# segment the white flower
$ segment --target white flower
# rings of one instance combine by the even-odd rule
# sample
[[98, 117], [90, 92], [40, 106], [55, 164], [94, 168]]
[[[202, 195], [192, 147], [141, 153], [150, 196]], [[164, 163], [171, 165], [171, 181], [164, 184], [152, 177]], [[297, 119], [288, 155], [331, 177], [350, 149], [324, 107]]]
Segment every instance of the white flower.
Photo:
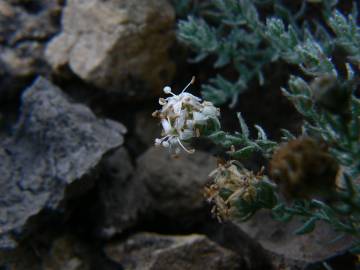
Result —
[[191, 81], [182, 91], [179, 95], [173, 93], [170, 86], [165, 86], [162, 91], [172, 96], [165, 98], [159, 98], [159, 104], [163, 107], [159, 110], [154, 112], [152, 116], [159, 118], [163, 129], [162, 134], [163, 137], [155, 139], [155, 145], [164, 147], [175, 148], [175, 153], [179, 153], [181, 148], [189, 153], [194, 153], [193, 149], [188, 149], [184, 146], [183, 142], [195, 137], [199, 136], [199, 127], [206, 125], [208, 121], [212, 119], [218, 122], [218, 118], [220, 114], [219, 109], [214, 106], [211, 102], [203, 101], [199, 98], [189, 93], [185, 92], [190, 85], [194, 83], [195, 78], [193, 77]]

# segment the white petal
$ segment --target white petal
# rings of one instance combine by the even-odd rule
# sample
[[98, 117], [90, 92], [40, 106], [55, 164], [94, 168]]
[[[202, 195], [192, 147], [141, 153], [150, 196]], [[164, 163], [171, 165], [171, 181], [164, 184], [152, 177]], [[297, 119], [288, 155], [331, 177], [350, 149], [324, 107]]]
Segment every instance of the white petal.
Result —
[[207, 121], [208, 117], [207, 117], [203, 114], [199, 112], [194, 112], [193, 115], [194, 122], [199, 123], [197, 124], [201, 124]]
[[203, 110], [202, 111], [203, 114], [209, 116], [213, 117], [217, 117], [218, 113], [218, 111], [216, 107], [212, 106], [205, 106]]
[[187, 120], [186, 123], [187, 128], [192, 130], [194, 126], [194, 121], [192, 120]]
[[183, 109], [180, 113], [179, 117], [175, 120], [175, 127], [178, 131], [182, 129], [183, 129], [183, 128], [185, 124], [186, 111], [184, 110]]
[[172, 129], [171, 125], [168, 120], [164, 119], [162, 119], [161, 122], [163, 128], [166, 134], [168, 134], [171, 130]]
[[179, 135], [180, 140], [187, 140], [193, 137], [194, 137], [194, 132], [191, 130], [187, 129], [180, 133], [180, 137]]
[[190, 100], [194, 102], [195, 101], [201, 101], [201, 99], [200, 98], [193, 95], [189, 93], [185, 92], [179, 95], [179, 97], [183, 100], [188, 98]]
[[168, 141], [163, 141], [162, 144], [163, 147], [168, 148], [169, 146], [170, 145]]
[[180, 102], [176, 102], [175, 104], [174, 102], [173, 108], [175, 115], [180, 115], [181, 110], [182, 106], [182, 103]]

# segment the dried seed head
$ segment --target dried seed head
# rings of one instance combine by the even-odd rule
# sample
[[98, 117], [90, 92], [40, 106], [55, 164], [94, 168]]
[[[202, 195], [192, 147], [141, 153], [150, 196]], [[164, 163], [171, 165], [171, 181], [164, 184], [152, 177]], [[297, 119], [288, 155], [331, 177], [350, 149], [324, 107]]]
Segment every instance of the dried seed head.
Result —
[[312, 92], [312, 96], [316, 104], [320, 107], [333, 113], [343, 115], [349, 114], [350, 110], [351, 91], [346, 91], [342, 85], [338, 81], [336, 77], [331, 75], [323, 75], [325, 76], [318, 77], [312, 81], [311, 86]]
[[336, 188], [336, 182], [337, 174], [339, 170], [339, 166], [337, 162], [328, 152], [325, 146], [311, 138], [307, 137], [303, 137], [291, 141], [280, 146], [278, 150], [274, 153], [270, 162], [270, 174], [273, 180], [275, 180], [286, 197], [290, 199], [293, 198], [306, 198], [318, 195], [323, 195], [330, 194], [332, 190]]
[[242, 200], [249, 203], [254, 202], [257, 195], [256, 185], [261, 181], [262, 174], [255, 175], [254, 173], [244, 168], [240, 168], [236, 163], [236, 161], [230, 161], [226, 163], [219, 163], [218, 168], [211, 172], [209, 176], [212, 180], [212, 184], [204, 189], [204, 195], [208, 202], [213, 203], [212, 214], [220, 221], [229, 218], [232, 214], [236, 213], [236, 209], [235, 205], [238, 200]]

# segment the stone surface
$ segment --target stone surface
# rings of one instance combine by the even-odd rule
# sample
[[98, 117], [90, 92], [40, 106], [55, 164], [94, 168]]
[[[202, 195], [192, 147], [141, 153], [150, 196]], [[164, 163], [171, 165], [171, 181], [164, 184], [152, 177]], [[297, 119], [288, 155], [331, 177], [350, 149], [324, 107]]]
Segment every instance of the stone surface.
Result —
[[215, 219], [211, 219], [203, 223], [203, 226], [198, 229], [200, 234], [205, 234], [213, 241], [217, 243], [223, 247], [232, 251], [243, 258], [246, 269], [257, 270], [285, 270], [285, 269], [274, 267], [272, 260], [267, 251], [262, 248], [260, 244], [253, 239], [243, 231], [235, 224], [229, 221], [228, 222], [220, 223]]
[[46, 74], [48, 70], [43, 54], [45, 44], [50, 39], [58, 32], [61, 10], [61, 6], [58, 0], [36, 0], [18, 1], [0, 0], [0, 100], [3, 99], [13, 98], [24, 86], [38, 74]]
[[169, 218], [189, 224], [203, 219], [205, 215], [210, 214], [203, 208], [206, 204], [202, 193], [204, 187], [208, 180], [208, 175], [216, 166], [216, 159], [209, 154], [197, 150], [193, 155], [183, 154], [178, 158], [173, 158], [169, 152], [163, 148], [152, 147], [137, 160], [137, 169], [135, 175], [138, 181], [144, 183], [148, 190], [152, 199], [150, 208], [157, 213]]
[[298, 220], [294, 220], [288, 223], [279, 222], [272, 219], [269, 212], [265, 211], [260, 211], [247, 222], [237, 224], [241, 229], [251, 237], [260, 243], [272, 256], [275, 265], [283, 265], [289, 268], [284, 269], [299, 269], [295, 267], [304, 267], [308, 264], [324, 260], [328, 258], [344, 251], [351, 246], [351, 239], [347, 237], [334, 241], [340, 235], [335, 232], [326, 224], [319, 222], [316, 228], [312, 233], [303, 235], [295, 235], [294, 231], [300, 227], [302, 223]]
[[[21, 231], [23, 226], [29, 218], [44, 209], [55, 209], [64, 196], [64, 190], [71, 183], [89, 173], [96, 167], [105, 153], [123, 144], [123, 135], [126, 131], [125, 127], [119, 123], [106, 119], [102, 120], [97, 118], [87, 107], [80, 104], [71, 103], [59, 89], [43, 78], [38, 78], [33, 85], [26, 90], [22, 97], [22, 105], [19, 119], [12, 136], [2, 141], [0, 147], [0, 172], [1, 176], [0, 181], [0, 230], [1, 236], [0, 247], [12, 247], [15, 243], [11, 240], [10, 235]], [[84, 185], [82, 190], [87, 190]]]
[[173, 27], [175, 15], [171, 5], [165, 0], [111, 0], [107, 1], [97, 0], [88, 0], [84, 1], [68, 0], [64, 10], [62, 20], [63, 31], [48, 45], [46, 52], [47, 58], [54, 71], [60, 74], [69, 67], [72, 72], [87, 82], [105, 90], [120, 92], [127, 96], [150, 96], [144, 87], [161, 91], [164, 83], [170, 79], [174, 71], [174, 66], [168, 58], [168, 49], [174, 39]]
[[150, 200], [149, 195], [143, 183], [136, 178], [133, 178], [134, 168], [132, 164], [128, 153], [124, 147], [117, 150], [109, 156], [105, 158], [103, 168], [105, 177], [98, 183], [99, 195], [99, 202], [101, 205], [101, 212], [103, 216], [101, 220], [101, 235], [107, 238], [112, 236], [117, 233], [120, 233], [132, 226], [138, 223], [145, 211], [147, 211]]
[[196, 234], [181, 236], [162, 235], [150, 233], [139, 233], [127, 239], [124, 243], [116, 244], [112, 244], [107, 247], [105, 251], [109, 258], [123, 265], [125, 270], [182, 270], [190, 269], [195, 270], [217, 270], [224, 269], [228, 270], [237, 269], [247, 269], [242, 267], [242, 258], [238, 256], [233, 252], [223, 248], [210, 240], [205, 236]]
[[47, 270], [53, 270], [57, 269], [62, 270], [62, 269], [73, 270], [90, 270], [91, 266], [89, 265], [89, 261], [84, 259], [84, 255], [86, 255], [85, 247], [80, 244], [78, 240], [68, 236], [64, 236], [54, 240], [50, 247], [49, 253], [43, 257], [43, 262], [42, 269]]
[[117, 270], [122, 269], [120, 265], [110, 260], [101, 252], [101, 248], [91, 242], [83, 241], [79, 238], [73, 235], [69, 234], [54, 235], [54, 232], [51, 232], [52, 238], [48, 235], [36, 236], [27, 242], [18, 247], [14, 250], [0, 251], [0, 269], [25, 270], [90, 270], [94, 269], [105, 270]]

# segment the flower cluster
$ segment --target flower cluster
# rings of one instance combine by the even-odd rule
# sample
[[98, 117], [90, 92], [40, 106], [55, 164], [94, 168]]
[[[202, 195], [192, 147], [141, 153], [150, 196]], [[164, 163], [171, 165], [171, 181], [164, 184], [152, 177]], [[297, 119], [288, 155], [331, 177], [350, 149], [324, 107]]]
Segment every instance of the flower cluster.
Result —
[[219, 164], [217, 169], [210, 173], [209, 177], [213, 179], [213, 183], [209, 187], [205, 187], [204, 195], [210, 203], [213, 203], [212, 214], [220, 221], [229, 217], [237, 212], [236, 205], [239, 200], [251, 204], [256, 200], [257, 192], [256, 186], [260, 181], [262, 177], [262, 172], [259, 172], [256, 176], [253, 172], [241, 167], [242, 166], [233, 160], [223, 164]]
[[219, 109], [214, 106], [211, 102], [203, 101], [199, 98], [189, 93], [185, 92], [190, 85], [194, 83], [194, 76], [191, 81], [182, 91], [179, 95], [174, 94], [169, 86], [165, 86], [163, 90], [166, 94], [170, 94], [172, 96], [165, 98], [160, 98], [159, 103], [162, 107], [162, 109], [154, 112], [152, 116], [159, 118], [163, 129], [162, 132], [162, 138], [155, 138], [155, 146], [161, 146], [172, 149], [174, 148], [176, 154], [179, 153], [181, 148], [189, 153], [193, 153], [194, 149], [188, 149], [184, 146], [183, 142], [195, 137], [199, 137], [202, 129], [208, 125], [210, 121], [214, 122], [220, 125], [218, 118], [220, 114]]

